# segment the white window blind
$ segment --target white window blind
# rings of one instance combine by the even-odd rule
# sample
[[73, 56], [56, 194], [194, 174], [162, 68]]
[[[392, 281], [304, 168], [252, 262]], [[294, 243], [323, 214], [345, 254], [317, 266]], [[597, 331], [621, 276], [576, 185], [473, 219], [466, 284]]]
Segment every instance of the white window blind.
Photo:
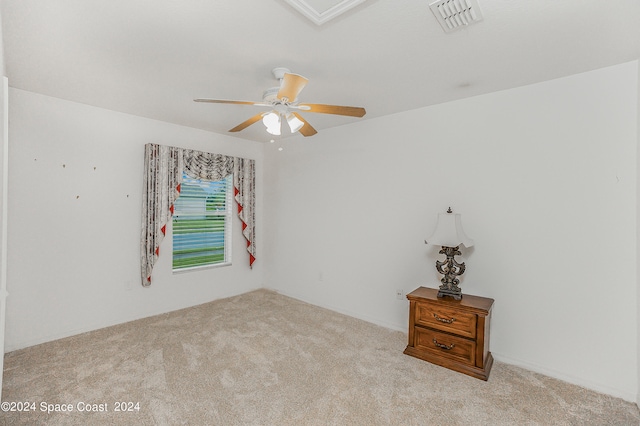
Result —
[[231, 216], [233, 196], [232, 175], [222, 180], [216, 182], [190, 178], [184, 173], [180, 194], [174, 205], [173, 226], [173, 271], [181, 271], [215, 265], [227, 264], [231, 263]]

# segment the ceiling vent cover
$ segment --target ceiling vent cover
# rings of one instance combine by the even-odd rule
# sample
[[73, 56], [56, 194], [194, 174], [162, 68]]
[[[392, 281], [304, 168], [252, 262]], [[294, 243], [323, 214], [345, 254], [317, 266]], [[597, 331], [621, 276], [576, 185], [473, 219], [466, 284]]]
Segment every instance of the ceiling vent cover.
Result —
[[482, 20], [482, 15], [478, 4], [476, 0], [441, 0], [432, 3], [429, 5], [433, 13], [445, 32], [451, 32], [465, 27], [471, 24], [478, 22]]

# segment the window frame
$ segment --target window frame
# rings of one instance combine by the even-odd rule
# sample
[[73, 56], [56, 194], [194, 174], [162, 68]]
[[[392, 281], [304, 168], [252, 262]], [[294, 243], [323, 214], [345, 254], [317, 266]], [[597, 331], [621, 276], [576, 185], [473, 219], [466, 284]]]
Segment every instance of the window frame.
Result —
[[[181, 185], [181, 192], [174, 204], [174, 212], [172, 216], [172, 261], [171, 268], [173, 274], [178, 274], [207, 269], [223, 267], [232, 265], [233, 211], [234, 198], [233, 173], [218, 181], [211, 181], [204, 179], [197, 179], [187, 176], [185, 172]], [[182, 217], [191, 215], [202, 217], [203, 213], [182, 212], [178, 201], [188, 187], [192, 185], [198, 185], [199, 183], [208, 182], [212, 184], [217, 184], [224, 180], [225, 190], [225, 210], [207, 212], [205, 206], [204, 217], [224, 217], [223, 244], [223, 250], [224, 256], [222, 261], [211, 263], [206, 263], [176, 268], [174, 267], [175, 245], [175, 238], [176, 234], [174, 228], [175, 223]], [[204, 201], [206, 207], [206, 197], [202, 197]]]

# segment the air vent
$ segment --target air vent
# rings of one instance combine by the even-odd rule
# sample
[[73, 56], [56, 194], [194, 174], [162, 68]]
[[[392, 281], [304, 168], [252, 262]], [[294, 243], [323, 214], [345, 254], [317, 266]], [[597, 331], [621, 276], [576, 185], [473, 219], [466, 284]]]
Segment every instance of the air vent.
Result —
[[451, 32], [468, 26], [482, 20], [482, 15], [480, 9], [476, 0], [440, 0], [429, 5], [433, 13], [445, 32]]

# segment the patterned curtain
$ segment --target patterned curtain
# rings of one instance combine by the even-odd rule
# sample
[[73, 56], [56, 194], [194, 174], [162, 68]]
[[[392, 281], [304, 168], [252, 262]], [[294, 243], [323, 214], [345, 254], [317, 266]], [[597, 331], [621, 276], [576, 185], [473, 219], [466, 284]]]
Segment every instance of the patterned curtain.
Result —
[[159, 255], [159, 247], [166, 233], [166, 227], [173, 214], [175, 201], [179, 195], [183, 172], [193, 178], [218, 181], [233, 173], [235, 199], [238, 206], [238, 215], [242, 222], [243, 234], [246, 240], [250, 267], [255, 260], [255, 161], [253, 160], [148, 143], [145, 147], [145, 159], [142, 214], [141, 253], [142, 286], [150, 286], [153, 267]]

